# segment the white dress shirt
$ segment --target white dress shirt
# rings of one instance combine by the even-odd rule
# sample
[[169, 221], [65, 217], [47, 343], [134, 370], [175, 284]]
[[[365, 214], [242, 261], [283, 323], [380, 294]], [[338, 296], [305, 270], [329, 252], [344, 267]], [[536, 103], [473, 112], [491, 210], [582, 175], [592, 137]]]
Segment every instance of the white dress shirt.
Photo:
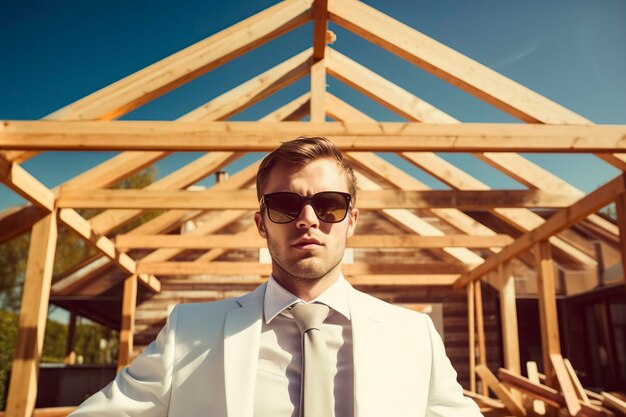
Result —
[[[299, 417], [299, 410], [302, 367], [301, 356], [301, 334], [288, 308], [295, 303], [304, 302], [281, 286], [274, 278], [270, 275], [264, 298], [264, 319], [262, 324], [257, 375], [255, 388], [254, 417]], [[312, 302], [322, 303], [330, 307], [330, 313], [320, 329], [326, 340], [330, 354], [332, 367], [335, 417], [354, 417], [354, 396], [353, 383], [354, 375], [352, 341], [352, 330], [348, 294], [350, 287], [342, 275], [336, 282]]]

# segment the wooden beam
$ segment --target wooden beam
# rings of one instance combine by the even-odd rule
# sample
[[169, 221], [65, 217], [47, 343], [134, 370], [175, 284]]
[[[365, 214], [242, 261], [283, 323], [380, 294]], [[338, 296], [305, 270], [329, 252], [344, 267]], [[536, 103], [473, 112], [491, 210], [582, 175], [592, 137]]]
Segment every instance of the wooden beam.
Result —
[[[536, 362], [530, 360], [527, 364], [527, 369], [528, 379], [535, 384], [540, 384], [539, 374]], [[545, 415], [546, 411], [546, 404], [542, 400], [534, 399], [532, 402], [532, 411], [537, 414], [541, 415]]]
[[[500, 296], [500, 313], [502, 329], [502, 333], [504, 357], [504, 364], [506, 368], [516, 373], [521, 374], [521, 370], [518, 327], [516, 303], [515, 278], [512, 274], [508, 264], [504, 265], [500, 264], [498, 271], [500, 286], [499, 290]], [[521, 400], [520, 396], [517, 400]]]
[[61, 123], [45, 121], [4, 121], [0, 126], [0, 149], [61, 150], [94, 150], [209, 151], [271, 151], [283, 142], [298, 137], [304, 132], [312, 136], [325, 136], [334, 141], [341, 150], [403, 152], [419, 151], [444, 152], [593, 152], [626, 152], [626, 125], [562, 126], [511, 124], [477, 124], [439, 125], [419, 123], [340, 123], [286, 122], [267, 124], [256, 122], [206, 122], [122, 121]]
[[309, 113], [310, 101], [310, 92], [308, 92], [286, 104], [260, 119], [260, 122], [269, 122], [292, 121], [297, 121]]
[[456, 123], [457, 120], [411, 93], [337, 51], [328, 47], [327, 73], [387, 108], [410, 121], [421, 121], [429, 123]]
[[[458, 235], [428, 236], [410, 235], [361, 235], [357, 234], [348, 239], [347, 246], [353, 248], [432, 248], [455, 247], [466, 247], [479, 248], [505, 246], [514, 240], [508, 235], [480, 236]], [[266, 240], [258, 236], [251, 236], [243, 240], [238, 235], [206, 235], [202, 236], [174, 235], [152, 235], [120, 234], [114, 238], [117, 249], [124, 250], [138, 248], [155, 249], [159, 248], [202, 249], [222, 248], [226, 249], [259, 248], [267, 247]]]
[[261, 12], [137, 72], [47, 116], [47, 119], [58, 120], [110, 120], [116, 118], [205, 73], [293, 29], [310, 20], [312, 0], [287, 0], [268, 8]]
[[[411, 209], [426, 208], [456, 208], [462, 210], [483, 210], [495, 207], [514, 207], [557, 208], [566, 207], [576, 202], [570, 196], [541, 190], [491, 190], [485, 191], [445, 190], [412, 191], [379, 189], [362, 191], [359, 196], [359, 208], [369, 210], [401, 208]], [[108, 189], [78, 191], [69, 193], [61, 192], [57, 200], [57, 207], [127, 209], [258, 209], [255, 190], [241, 190], [217, 191], [211, 190], [193, 191], [162, 189], [152, 187], [139, 190], [129, 189], [112, 190]]]
[[[117, 250], [113, 242], [105, 236], [99, 235], [93, 232], [89, 222], [72, 209], [63, 209], [59, 211], [59, 219], [72, 230], [107, 257], [117, 266], [129, 274], [134, 274], [136, 271], [136, 265], [133, 259], [126, 254]], [[160, 292], [160, 283], [156, 278], [141, 274], [138, 280], [154, 293]]]
[[582, 402], [586, 404], [590, 404], [589, 398], [577, 375], [575, 370], [572, 365], [569, 359], [563, 358], [563, 362], [567, 371], [568, 375], [572, 382], [577, 396]]
[[517, 118], [529, 122], [543, 121], [547, 123], [572, 123], [585, 124], [589, 121], [536, 93], [444, 45], [382, 13], [364, 3], [353, 0], [330, 0], [328, 7], [331, 21], [336, 23], [448, 82], [482, 99]]
[[[138, 273], [162, 275], [270, 275], [272, 265], [253, 262], [155, 262], [139, 261], [137, 269]], [[342, 270], [346, 276], [355, 275], [375, 275], [379, 274], [392, 275], [444, 274], [448, 276], [461, 273], [465, 269], [463, 265], [459, 264], [432, 263], [398, 264], [377, 264], [356, 263], [343, 265]]]
[[[394, 287], [429, 286], [449, 286], [455, 278], [456, 274], [444, 274], [430, 273], [422, 274], [417, 273], [415, 274], [367, 274], [345, 275], [348, 282], [355, 286], [373, 286], [377, 287], [384, 286]], [[177, 285], [184, 285], [207, 284], [225, 286], [246, 286], [251, 287], [260, 285], [267, 279], [269, 269], [265, 269], [266, 274], [259, 275], [259, 271], [254, 275], [249, 275], [241, 276], [235, 275], [229, 276], [211, 275], [207, 276], [199, 275], [193, 277], [173, 278], [167, 278], [168, 284]], [[208, 262], [209, 265], [214, 262]]]
[[315, 0], [313, 6], [313, 56], [316, 60], [320, 60], [324, 59], [327, 40], [328, 16], [328, 0]]
[[475, 369], [476, 363], [476, 349], [475, 312], [475, 294], [474, 296], [475, 287], [472, 282], [466, 286], [467, 292], [467, 303], [468, 325], [468, 342], [469, 352], [468, 351], [469, 360], [470, 391], [476, 394], [476, 373]]
[[559, 354], [550, 354], [550, 358], [554, 372], [564, 398], [570, 416], [577, 416], [581, 410], [581, 408], [576, 391], [563, 360], [563, 357]]
[[[202, 156], [167, 176], [147, 186], [141, 190], [158, 190], [179, 189], [187, 187], [203, 179], [239, 158], [243, 154], [230, 152], [212, 152]], [[107, 210], [88, 220], [96, 233], [105, 234], [109, 233], [117, 228], [122, 226], [142, 214], [143, 210]], [[76, 192], [81, 193], [78, 189]]]
[[[490, 187], [448, 162], [438, 155], [431, 153], [402, 153], [401, 156], [448, 185], [456, 189], [465, 189], [488, 190]], [[497, 208], [493, 210], [494, 215], [523, 232], [527, 232], [541, 225], [545, 220], [537, 214], [529, 210], [506, 208]], [[597, 261], [583, 252], [557, 236], [550, 237], [551, 243], [573, 259], [589, 267], [597, 267]]]
[[311, 92], [310, 101], [310, 118], [311, 122], [321, 123], [325, 122], [325, 114], [326, 78], [326, 67], [324, 59], [319, 59], [311, 66], [310, 79], [310, 88]]
[[553, 364], [550, 354], [561, 354], [556, 297], [556, 284], [555, 267], [552, 259], [550, 246], [546, 240], [539, 242], [535, 252], [537, 269], [537, 280], [542, 348], [542, 352], [544, 364], [544, 372], [546, 375], [548, 385], [554, 387], [555, 385]]
[[[353, 165], [359, 168], [357, 174], [359, 189], [368, 190], [378, 190], [383, 188], [368, 177], [360, 175], [359, 170], [369, 173], [372, 177], [388, 183], [394, 187], [407, 190], [429, 190], [426, 186], [401, 170], [395, 167], [373, 153], [365, 152], [346, 152], [345, 154]], [[400, 209], [388, 209], [380, 212], [392, 221], [418, 234], [426, 236], [440, 236], [444, 234], [441, 230], [409, 211]], [[373, 120], [346, 103], [330, 94], [327, 94], [328, 103], [327, 112], [338, 121], [346, 121], [373, 122]], [[468, 231], [467, 225], [478, 223], [474, 221], [468, 221], [469, 217], [463, 214], [459, 209], [430, 210], [435, 216], [448, 217], [448, 222], [459, 226], [460, 231]], [[449, 256], [452, 261], [460, 261], [467, 264], [475, 264], [483, 262], [481, 258], [467, 248], [451, 247], [443, 247], [445, 256]], [[446, 214], [441, 216], [439, 210], [449, 210]], [[476, 230], [477, 234], [483, 230]]]
[[515, 416], [519, 417], [523, 417], [527, 415], [526, 411], [523, 407], [507, 388], [502, 385], [486, 365], [478, 365], [476, 369], [484, 384], [488, 386], [504, 404], [509, 411]]
[[505, 262], [525, 251], [541, 241], [576, 223], [590, 214], [594, 213], [612, 201], [625, 191], [625, 178], [622, 174], [580, 200], [572, 206], [557, 213], [537, 228], [521, 236], [497, 254], [489, 258], [482, 264], [463, 276], [454, 286], [460, 288], [470, 281], [480, 278], [495, 269], [499, 263]]
[[[478, 345], [478, 360], [479, 366], [487, 367], [486, 344], [484, 326], [484, 315], [481, 280], [478, 280], [468, 284], [474, 285], [475, 306], [476, 314], [476, 321]], [[488, 396], [488, 388], [485, 382], [481, 382], [481, 391], [483, 395]]]
[[[617, 223], [619, 230], [620, 243], [619, 247], [621, 256], [622, 264], [622, 270], [626, 271], [626, 193], [622, 193], [616, 197], [615, 202], [617, 218]], [[626, 285], [626, 272], [624, 274], [624, 281]]]
[[48, 309], [49, 298], [57, 235], [56, 212], [53, 211], [34, 225], [31, 234], [29, 253], [25, 275], [20, 313], [18, 337], [13, 363], [6, 407], [7, 415], [11, 417], [30, 417], [34, 411], [37, 394], [37, 383], [39, 367], [42, 352]]
[[602, 392], [601, 394], [603, 398], [603, 402], [609, 407], [623, 414], [626, 414], [626, 402], [618, 397], [607, 392]]
[[240, 112], [307, 75], [313, 63], [311, 47], [304, 51], [228, 91], [186, 114], [177, 120], [182, 121], [209, 121], [226, 120], [230, 117]]
[[[503, 382], [507, 386], [519, 389], [527, 395], [543, 401], [548, 405], [557, 409], [566, 405], [563, 395], [553, 388], [541, 384], [535, 383], [524, 377], [503, 368], [499, 369], [498, 376]], [[604, 417], [606, 416], [599, 407], [589, 404], [580, 403], [583, 416], [596, 417]]]
[[124, 280], [124, 286], [122, 304], [122, 315], [119, 338], [120, 342], [117, 366], [118, 372], [123, 368], [131, 364], [133, 357], [133, 343], [135, 323], [135, 317], [137, 297], [137, 275], [131, 275]]
[[6, 186], [31, 202], [38, 207], [48, 212], [54, 210], [55, 201], [55, 197], [53, 193], [19, 165], [8, 161], [0, 156], [0, 179]]
[[0, 213], [0, 244], [10, 240], [30, 230], [33, 224], [45, 217], [47, 213], [47, 211], [36, 206], [30, 205], [17, 207], [10, 207], [1, 212]]

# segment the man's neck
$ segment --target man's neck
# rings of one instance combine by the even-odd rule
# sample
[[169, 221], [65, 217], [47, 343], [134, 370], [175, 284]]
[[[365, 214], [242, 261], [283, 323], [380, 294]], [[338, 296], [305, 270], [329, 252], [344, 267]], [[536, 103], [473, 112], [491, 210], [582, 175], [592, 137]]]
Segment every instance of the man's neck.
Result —
[[341, 274], [341, 270], [339, 266], [320, 278], [308, 278], [294, 277], [283, 271], [276, 273], [276, 268], [273, 269], [272, 275], [278, 284], [303, 301], [308, 302], [317, 298], [338, 280]]

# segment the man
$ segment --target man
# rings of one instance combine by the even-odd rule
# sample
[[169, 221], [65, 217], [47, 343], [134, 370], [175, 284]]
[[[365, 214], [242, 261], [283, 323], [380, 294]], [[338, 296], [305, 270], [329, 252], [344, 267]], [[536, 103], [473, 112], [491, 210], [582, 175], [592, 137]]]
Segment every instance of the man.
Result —
[[[260, 235], [265, 239], [272, 259], [272, 274], [268, 281], [252, 292], [239, 298], [216, 302], [179, 305], [172, 311], [167, 324], [153, 343], [109, 385], [86, 401], [72, 416], [101, 416], [105, 415], [266, 417], [295, 416], [377, 417], [382, 416], [480, 416], [475, 402], [464, 397], [441, 341], [428, 316], [390, 305], [353, 289], [340, 273], [347, 239], [354, 233], [359, 214], [356, 204], [356, 181], [352, 170], [334, 144], [326, 138], [299, 138], [285, 143], [263, 160], [257, 176], [257, 191], [260, 207], [254, 218]], [[317, 311], [324, 310], [324, 322], [312, 326], [315, 336], [306, 337], [299, 311], [311, 307]], [[329, 377], [311, 380], [318, 373]]]

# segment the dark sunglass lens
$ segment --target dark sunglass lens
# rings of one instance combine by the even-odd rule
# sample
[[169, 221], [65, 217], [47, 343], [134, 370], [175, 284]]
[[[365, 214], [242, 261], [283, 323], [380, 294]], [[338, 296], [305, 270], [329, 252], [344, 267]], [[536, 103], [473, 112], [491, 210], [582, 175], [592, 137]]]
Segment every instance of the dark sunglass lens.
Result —
[[316, 195], [313, 201], [313, 207], [320, 220], [329, 223], [334, 223], [342, 221], [346, 216], [348, 208], [348, 202], [346, 196], [340, 193], [332, 192], [324, 192]]
[[302, 206], [302, 200], [300, 196], [296, 194], [273, 194], [267, 201], [268, 217], [269, 215], [270, 220], [276, 223], [287, 223], [292, 221], [299, 216]]

